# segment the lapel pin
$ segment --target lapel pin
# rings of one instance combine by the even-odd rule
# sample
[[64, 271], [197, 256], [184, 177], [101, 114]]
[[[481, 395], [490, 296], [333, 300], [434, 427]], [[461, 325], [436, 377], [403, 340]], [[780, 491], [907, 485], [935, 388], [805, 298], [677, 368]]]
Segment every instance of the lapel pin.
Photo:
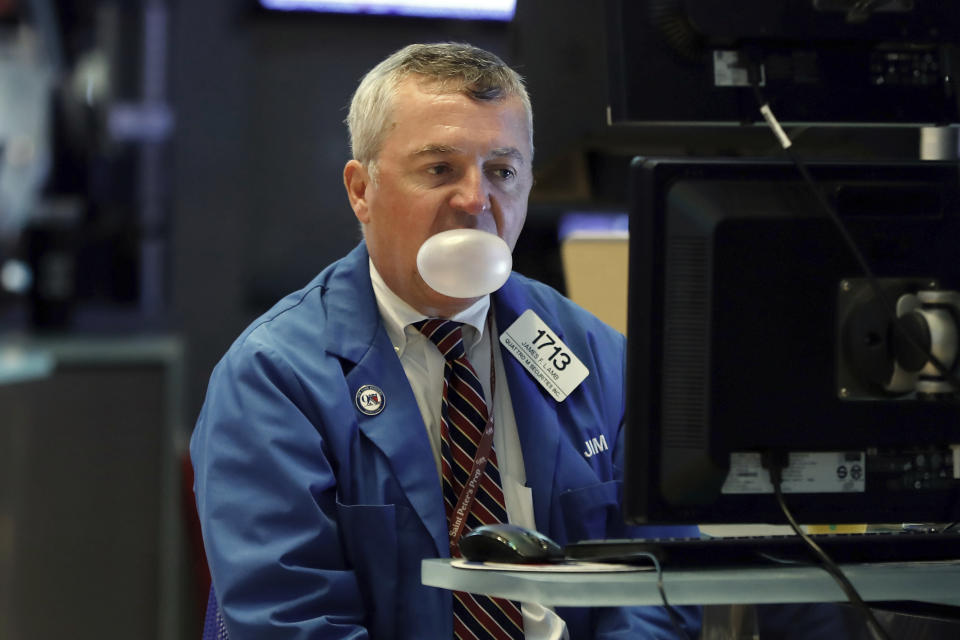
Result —
[[379, 414], [384, 409], [385, 403], [385, 398], [381, 389], [374, 385], [363, 385], [357, 390], [355, 398], [355, 403], [358, 409], [366, 415], [371, 416]]

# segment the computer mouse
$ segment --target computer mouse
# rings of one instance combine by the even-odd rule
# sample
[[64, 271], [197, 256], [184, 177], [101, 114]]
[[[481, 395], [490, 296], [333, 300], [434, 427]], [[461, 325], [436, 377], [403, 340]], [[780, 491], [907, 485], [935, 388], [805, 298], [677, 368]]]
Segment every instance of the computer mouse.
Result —
[[548, 537], [536, 531], [510, 524], [501, 523], [481, 526], [463, 535], [459, 543], [460, 552], [466, 560], [484, 562], [541, 564], [561, 562], [565, 559], [562, 547]]

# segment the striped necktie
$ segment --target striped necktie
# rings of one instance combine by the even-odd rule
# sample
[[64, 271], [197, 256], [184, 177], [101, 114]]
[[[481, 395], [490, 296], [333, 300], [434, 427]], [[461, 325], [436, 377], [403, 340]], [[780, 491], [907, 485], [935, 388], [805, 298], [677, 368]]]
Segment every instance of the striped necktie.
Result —
[[[452, 529], [456, 518], [454, 511], [477, 460], [477, 452], [488, 424], [488, 410], [482, 386], [474, 369], [466, 357], [462, 337], [461, 323], [440, 319], [428, 319], [412, 325], [435, 344], [446, 360], [441, 410], [441, 454], [443, 491], [448, 523]], [[458, 640], [523, 639], [522, 613], [518, 602], [454, 591], [454, 637]], [[462, 531], [467, 532], [481, 525], [508, 521], [495, 452], [491, 448], [474, 498], [471, 502]], [[451, 557], [459, 557], [458, 539], [450, 538]]]

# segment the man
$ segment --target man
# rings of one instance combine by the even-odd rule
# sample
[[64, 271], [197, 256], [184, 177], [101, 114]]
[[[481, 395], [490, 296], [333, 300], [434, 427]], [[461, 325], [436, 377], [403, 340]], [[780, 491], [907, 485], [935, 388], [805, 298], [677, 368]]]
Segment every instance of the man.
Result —
[[[679, 633], [662, 607], [551, 610], [421, 586], [420, 560], [456, 554], [458, 537], [481, 523], [499, 519], [539, 530], [562, 544], [579, 539], [642, 535], [622, 525], [619, 506], [624, 400], [624, 338], [547, 287], [514, 274], [497, 293], [464, 299], [443, 295], [427, 285], [417, 267], [416, 255], [426, 239], [448, 229], [477, 229], [495, 234], [513, 248], [523, 225], [532, 179], [532, 117], [522, 79], [492, 54], [463, 44], [413, 45], [390, 56], [362, 79], [347, 116], [354, 156], [343, 170], [347, 196], [364, 233], [364, 243], [320, 274], [306, 288], [285, 298], [244, 332], [215, 369], [191, 445], [198, 505], [213, 582], [232, 638], [334, 638], [431, 639], [461, 637], [596, 638], [666, 638]], [[528, 373], [517, 356], [497, 340], [515, 326], [516, 342], [556, 343], [553, 383]], [[688, 635], [696, 635], [699, 623], [696, 609], [681, 610]], [[576, 361], [589, 372], [577, 385], [565, 377]], [[478, 442], [464, 444], [456, 439], [475, 427]], [[474, 493], [463, 489], [474, 472], [481, 488]], [[466, 525], [452, 524], [465, 504]], [[514, 325], [528, 309], [527, 324]]]

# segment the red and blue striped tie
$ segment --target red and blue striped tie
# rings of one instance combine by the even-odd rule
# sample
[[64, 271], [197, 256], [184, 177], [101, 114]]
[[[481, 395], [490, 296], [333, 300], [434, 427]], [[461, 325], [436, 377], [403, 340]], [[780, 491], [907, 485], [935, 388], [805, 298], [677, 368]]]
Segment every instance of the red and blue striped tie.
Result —
[[[488, 421], [488, 411], [483, 389], [477, 374], [466, 357], [462, 337], [461, 323], [440, 319], [428, 319], [413, 325], [436, 345], [446, 360], [441, 411], [441, 450], [443, 491], [448, 523], [453, 522], [453, 512], [473, 468], [479, 445]], [[523, 638], [523, 623], [519, 604], [512, 601], [454, 591], [454, 637], [458, 640], [509, 640]], [[508, 521], [495, 451], [491, 448], [485, 469], [462, 531], [467, 532], [481, 525]], [[460, 556], [457, 540], [450, 540], [451, 556]]]

